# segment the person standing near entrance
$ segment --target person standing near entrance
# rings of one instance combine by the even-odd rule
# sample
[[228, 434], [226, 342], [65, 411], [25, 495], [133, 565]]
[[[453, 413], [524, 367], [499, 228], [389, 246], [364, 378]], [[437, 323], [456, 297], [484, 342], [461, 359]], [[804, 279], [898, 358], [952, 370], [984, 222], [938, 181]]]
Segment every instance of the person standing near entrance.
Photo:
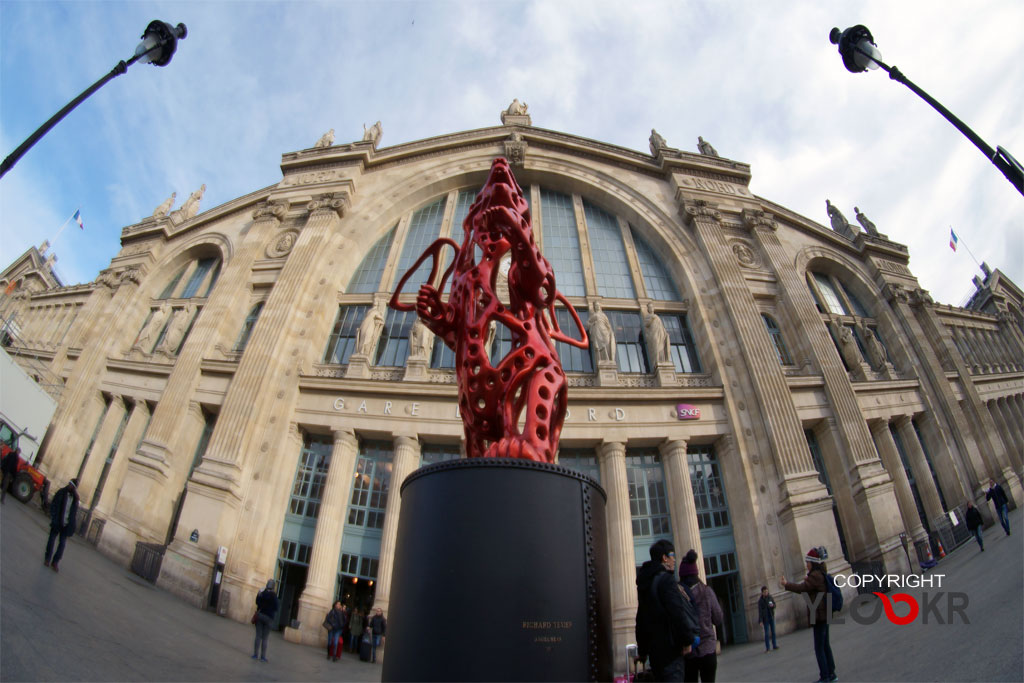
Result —
[[0, 471], [2, 471], [2, 481], [0, 481], [0, 504], [4, 503], [8, 487], [12, 485], [17, 474], [20, 454], [20, 449], [17, 448], [8, 452], [0, 462]]
[[980, 513], [971, 501], [967, 501], [966, 506], [965, 520], [969, 530], [975, 537], [981, 551], [984, 552], [983, 533], [983, 520]]
[[699, 641], [684, 660], [684, 681], [695, 683], [699, 680], [705, 683], [714, 683], [717, 669], [717, 656], [722, 649], [716, 633], [723, 630], [723, 613], [716, 595], [712, 589], [700, 580], [697, 564], [699, 559], [695, 549], [690, 549], [679, 564], [679, 579], [680, 589], [684, 591], [688, 600], [696, 607], [699, 629]]
[[774, 616], [776, 607], [774, 600], [771, 596], [767, 586], [761, 586], [761, 595], [758, 602], [759, 618], [758, 623], [763, 624], [765, 643], [765, 652], [769, 652], [773, 649], [779, 649], [776, 641], [775, 618]]
[[364, 618], [360, 608], [353, 608], [349, 622], [350, 640], [351, 647], [350, 648], [353, 653], [358, 653], [360, 639], [363, 632], [363, 626]]
[[375, 662], [377, 661], [376, 653], [382, 642], [386, 632], [386, 619], [383, 614], [382, 608], [377, 607], [373, 616], [370, 619], [368, 627], [372, 635], [372, 661]]
[[275, 583], [274, 579], [269, 579], [264, 590], [259, 593], [256, 598], [257, 611], [254, 616], [255, 632], [253, 659], [259, 658], [261, 662], [268, 662], [266, 655], [270, 629], [279, 608], [278, 598], [274, 591]]
[[[78, 479], [73, 477], [68, 484], [57, 492], [50, 506], [51, 524], [44, 557], [44, 565], [48, 566], [55, 572], [59, 571], [58, 564], [62, 558], [68, 537], [74, 533], [77, 523], [77, 516], [79, 504], [79, 497], [77, 489]], [[54, 554], [54, 543], [59, 537], [59, 543]]]
[[1003, 488], [993, 479], [989, 479], [990, 486], [986, 493], [986, 500], [991, 500], [995, 508], [997, 517], [1004, 531], [1007, 536], [1011, 535], [1008, 518], [1008, 497]]
[[336, 601], [333, 606], [328, 612], [322, 625], [328, 630], [327, 639], [327, 659], [337, 661], [339, 660], [344, 641], [342, 639], [342, 631], [346, 616], [344, 609], [340, 601]]
[[807, 593], [811, 604], [817, 603], [811, 622], [813, 629], [814, 650], [819, 670], [819, 680], [815, 683], [827, 683], [839, 680], [835, 672], [835, 665], [829, 639], [828, 608], [826, 570], [821, 551], [817, 548], [811, 548], [805, 557], [807, 575], [801, 583], [789, 583], [785, 577], [780, 577], [780, 586], [788, 591], [798, 593]]
[[641, 566], [636, 578], [638, 601], [635, 632], [638, 646], [638, 660], [642, 661], [648, 658], [657, 681], [683, 681], [684, 671], [684, 655], [690, 652], [697, 638], [697, 618], [694, 608], [684, 601], [684, 594], [674, 581], [675, 559], [674, 545], [662, 538], [650, 547], [650, 559]]

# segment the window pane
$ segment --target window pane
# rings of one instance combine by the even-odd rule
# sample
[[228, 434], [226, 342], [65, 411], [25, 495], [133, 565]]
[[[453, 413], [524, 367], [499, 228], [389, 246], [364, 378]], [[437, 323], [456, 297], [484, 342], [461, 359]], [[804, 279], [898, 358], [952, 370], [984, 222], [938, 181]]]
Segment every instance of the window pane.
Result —
[[354, 350], [356, 334], [359, 326], [369, 309], [368, 305], [358, 306], [340, 306], [337, 318], [331, 335], [329, 339], [324, 362], [334, 364], [346, 364]]
[[662, 263], [653, 250], [636, 231], [631, 228], [631, 232], [636, 249], [640, 266], [648, 296], [657, 300], [666, 300], [677, 301], [681, 300], [677, 288]]
[[[582, 349], [563, 342], [556, 342], [556, 350], [565, 372], [594, 373], [592, 356], [589, 348]], [[559, 306], [555, 311], [556, 318], [561, 332], [575, 339], [580, 339], [579, 332], [569, 311]], [[585, 329], [589, 316], [589, 310], [576, 310]]]
[[386, 315], [385, 322], [377, 348], [376, 365], [387, 367], [404, 367], [408, 356], [409, 334], [412, 325], [417, 315], [415, 311], [401, 312], [389, 308]]
[[379, 239], [362, 261], [352, 278], [346, 290], [349, 293], [372, 293], [379, 290], [380, 283], [390, 250], [395, 232], [393, 227], [386, 235]]
[[818, 273], [812, 273], [814, 279], [820, 293], [824, 300], [824, 304], [828, 312], [840, 315], [848, 314], [833, 286], [830, 279], [825, 275]]
[[642, 321], [638, 312], [630, 311], [606, 311], [609, 321], [612, 325], [616, 342], [616, 349], [619, 372], [628, 373], [650, 373], [642, 331]]
[[423, 444], [421, 448], [421, 466], [441, 462], [459, 459], [462, 457], [459, 445]]
[[625, 247], [616, 217], [584, 199], [584, 213], [587, 225], [599, 294], [606, 297], [631, 298], [636, 297]]
[[711, 446], [690, 446], [687, 455], [690, 470], [691, 482], [698, 514], [698, 526], [702, 529], [729, 526], [728, 506], [716, 456]]
[[[464, 237], [463, 223], [476, 196], [477, 190], [462, 190], [457, 197], [450, 236], [454, 241], [461, 244]], [[443, 256], [442, 261], [442, 265], [439, 272], [443, 275], [444, 271], [448, 266], [454, 251], [446, 247], [442, 252]], [[479, 253], [475, 261], [479, 264]]]
[[671, 527], [668, 509], [663, 466], [659, 455], [655, 449], [628, 449], [626, 456], [627, 479], [634, 533], [634, 544], [648, 546], [658, 537], [662, 537], [671, 533]]
[[[418, 210], [412, 214], [408, 231], [398, 264], [395, 279], [396, 285], [423, 252], [439, 235], [446, 198], [442, 197], [434, 202]], [[406, 283], [403, 289], [404, 293], [415, 294], [430, 274], [431, 261], [428, 257]]]
[[676, 372], [687, 373], [702, 372], [698, 357], [696, 347], [689, 328], [687, 320], [685, 315], [663, 315], [661, 317], [665, 325], [670, 341], [670, 355]]
[[791, 365], [792, 361], [787, 349], [782, 338], [782, 334], [780, 328], [773, 318], [763, 313], [762, 318], [777, 354], [780, 364], [785, 365]]
[[185, 264], [169, 282], [161, 294], [159, 298], [162, 299], [172, 298], [176, 288], [184, 274], [185, 271], [190, 264]]
[[362, 526], [368, 529], [382, 529], [390, 488], [392, 468], [392, 445], [388, 442], [365, 441], [360, 443], [360, 454], [356, 464], [349, 509], [348, 524], [354, 526]]
[[237, 342], [233, 351], [240, 352], [244, 351], [254, 326], [265, 302], [259, 302], [250, 311], [245, 321]]
[[581, 251], [572, 200], [571, 196], [542, 189], [541, 200], [543, 223], [543, 250], [545, 258], [550, 262], [555, 272], [557, 288], [566, 296], [585, 296]]
[[306, 435], [295, 474], [289, 510], [294, 514], [316, 518], [331, 457], [332, 444], [329, 438]]
[[600, 469], [596, 454], [593, 448], [560, 448], [558, 454], [558, 464], [590, 477], [600, 484]]
[[198, 291], [201, 285], [210, 271], [218, 260], [214, 258], [207, 258], [199, 261], [180, 298], [192, 298]]

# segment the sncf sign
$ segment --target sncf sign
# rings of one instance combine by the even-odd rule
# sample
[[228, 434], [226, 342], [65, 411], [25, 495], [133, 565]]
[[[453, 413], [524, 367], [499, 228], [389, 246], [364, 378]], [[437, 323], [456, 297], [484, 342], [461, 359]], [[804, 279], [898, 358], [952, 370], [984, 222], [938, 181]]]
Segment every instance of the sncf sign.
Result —
[[700, 410], [698, 407], [688, 404], [678, 404], [676, 407], [677, 419], [682, 420], [695, 420], [700, 419]]

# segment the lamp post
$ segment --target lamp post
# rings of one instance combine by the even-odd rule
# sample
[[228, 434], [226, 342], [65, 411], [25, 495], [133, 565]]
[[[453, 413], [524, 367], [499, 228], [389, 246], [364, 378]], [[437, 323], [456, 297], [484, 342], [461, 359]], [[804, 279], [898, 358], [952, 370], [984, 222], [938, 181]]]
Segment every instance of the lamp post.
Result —
[[1005, 149], [999, 146], [994, 149], [983, 140], [972, 130], [942, 105], [908, 79], [894, 66], [889, 66], [881, 61], [881, 55], [869, 30], [864, 25], [857, 25], [842, 31], [834, 27], [830, 33], [830, 41], [837, 45], [845, 67], [852, 73], [860, 73], [871, 69], [880, 68], [887, 72], [892, 80], [902, 83], [933, 107], [971, 141], [1004, 175], [1019, 192], [1024, 196], [1024, 167]]
[[151, 63], [156, 66], [165, 66], [170, 63], [172, 57], [176, 50], [177, 42], [187, 36], [186, 26], [180, 22], [176, 27], [164, 21], [154, 20], [147, 27], [141, 37], [142, 41], [136, 48], [133, 56], [127, 61], [122, 60], [107, 74], [69, 103], [46, 122], [0, 163], [0, 179], [7, 173], [30, 148], [54, 126], [83, 101], [116, 76], [126, 73], [128, 67], [136, 62]]

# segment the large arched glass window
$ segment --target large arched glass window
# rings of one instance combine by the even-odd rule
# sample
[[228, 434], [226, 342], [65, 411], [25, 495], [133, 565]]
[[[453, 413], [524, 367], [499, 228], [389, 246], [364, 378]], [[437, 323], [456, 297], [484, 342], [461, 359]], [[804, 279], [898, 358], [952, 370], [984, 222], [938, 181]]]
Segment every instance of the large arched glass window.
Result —
[[890, 372], [888, 352], [879, 332], [877, 322], [871, 317], [868, 307], [852, 293], [849, 287], [837, 276], [818, 271], [809, 271], [807, 282], [823, 320], [836, 347], [842, 362], [847, 371], [857, 373], [861, 379], [869, 379], [861, 372], [865, 366], [877, 372]]
[[632, 237], [636, 248], [638, 259], [648, 296], [656, 300], [679, 301], [681, 298], [675, 285], [661, 261], [650, 246], [635, 230], [631, 230]]
[[541, 189], [541, 201], [543, 220], [543, 253], [554, 269], [557, 287], [565, 296], [586, 296], [583, 274], [582, 256], [572, 197], [568, 195]]
[[[396, 282], [405, 274], [429, 245], [438, 238], [445, 208], [445, 197], [442, 198], [414, 212], [410, 220], [408, 231], [398, 264]], [[426, 259], [409, 279], [405, 286], [405, 292], [416, 292], [426, 280], [430, 273], [431, 263], [430, 259]]]
[[635, 298], [636, 294], [633, 283], [628, 259], [621, 232], [616, 217], [584, 199], [583, 207], [590, 238], [591, 253], [594, 265], [598, 292], [602, 297]]
[[396, 228], [392, 228], [387, 234], [376, 242], [355, 272], [346, 291], [353, 294], [362, 293], [373, 293], [379, 290], [380, 283], [391, 247]]

